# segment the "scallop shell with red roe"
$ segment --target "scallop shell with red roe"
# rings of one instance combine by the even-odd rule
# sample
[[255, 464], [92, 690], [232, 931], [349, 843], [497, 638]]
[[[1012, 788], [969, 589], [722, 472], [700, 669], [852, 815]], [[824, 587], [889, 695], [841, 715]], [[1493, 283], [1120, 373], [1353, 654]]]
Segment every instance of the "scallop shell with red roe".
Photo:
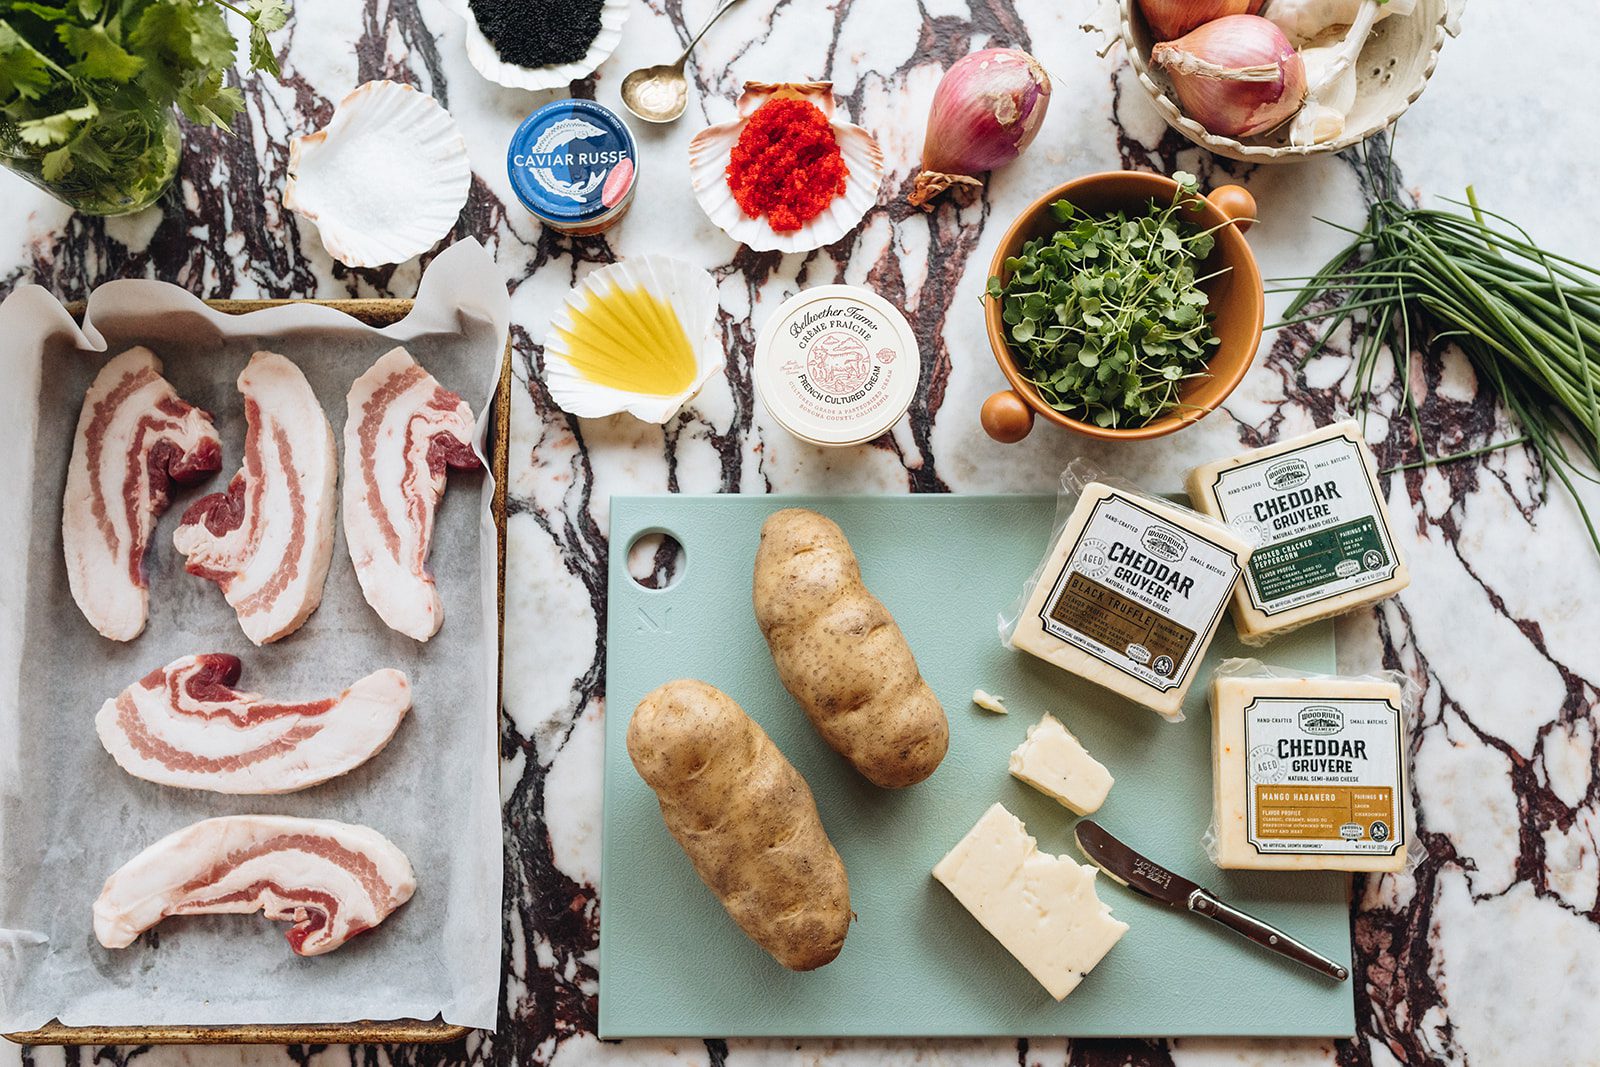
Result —
[[[709, 127], [695, 136], [689, 146], [690, 179], [697, 200], [708, 217], [733, 239], [756, 251], [807, 252], [836, 242], [853, 230], [877, 201], [884, 170], [884, 156], [875, 138], [863, 128], [839, 119], [831, 82], [787, 83], [747, 82], [738, 102], [738, 119]], [[775, 231], [765, 217], [749, 218], [734, 198], [726, 174], [734, 148], [755, 110], [772, 98], [786, 96], [805, 100], [816, 106], [830, 121], [848, 172], [845, 190], [818, 215], [792, 232]]]

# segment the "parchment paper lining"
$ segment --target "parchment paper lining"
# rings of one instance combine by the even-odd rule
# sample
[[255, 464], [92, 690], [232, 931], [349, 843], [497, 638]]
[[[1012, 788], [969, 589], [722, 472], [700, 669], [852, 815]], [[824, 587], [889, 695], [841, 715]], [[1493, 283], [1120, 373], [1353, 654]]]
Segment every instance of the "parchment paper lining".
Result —
[[[186, 574], [170, 539], [183, 509], [200, 494], [222, 490], [240, 464], [245, 425], [235, 378], [255, 349], [288, 355], [305, 371], [341, 443], [348, 386], [383, 352], [400, 342], [444, 384], [475, 404], [480, 456], [510, 316], [505, 284], [487, 252], [470, 240], [447, 249], [428, 267], [410, 316], [380, 331], [331, 309], [297, 303], [237, 317], [216, 313], [176, 286], [147, 281], [114, 281], [93, 292], [81, 331], [51, 295], [36, 287], [20, 287], [0, 307], [0, 400], [14, 481], [0, 497], [0, 534], [8, 548], [0, 562], [0, 1031], [27, 1030], [57, 1018], [69, 1025], [313, 1023], [410, 1017], [483, 1027], [495, 1026], [499, 983], [502, 860], [496, 716], [496, 571], [491, 478], [485, 473], [453, 474], [434, 531], [432, 563], [445, 604], [444, 628], [425, 645], [387, 630], [362, 597], [340, 531], [321, 606], [295, 635], [261, 649], [250, 645], [215, 585]], [[417, 871], [418, 893], [382, 926], [329, 955], [302, 960], [286, 946], [282, 926], [253, 915], [169, 919], [126, 950], [105, 950], [93, 937], [90, 908], [106, 876], [147, 844], [202, 817], [256, 812], [322, 817], [371, 825], [404, 849]], [[387, 748], [367, 764], [329, 784], [280, 797], [234, 797], [166, 788], [124, 774], [98, 744], [91, 721], [102, 702], [142, 675], [186, 653], [233, 652], [245, 661], [241, 687], [286, 698], [329, 696], [379, 666], [403, 668], [414, 684], [414, 707]], [[68, 593], [60, 541], [61, 493], [83, 390], [107, 357], [135, 344], [154, 348], [181, 397], [212, 412], [224, 445], [223, 471], [179, 495], [158, 525], [150, 552], [151, 621], [142, 637], [122, 645], [96, 635]]]

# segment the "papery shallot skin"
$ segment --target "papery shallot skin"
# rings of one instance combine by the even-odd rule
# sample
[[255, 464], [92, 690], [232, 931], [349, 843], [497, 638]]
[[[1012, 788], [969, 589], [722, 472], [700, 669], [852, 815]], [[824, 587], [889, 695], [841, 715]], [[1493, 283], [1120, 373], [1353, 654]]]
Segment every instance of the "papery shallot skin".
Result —
[[348, 395], [348, 416], [344, 432], [343, 518], [347, 544], [364, 596], [388, 627], [422, 642], [438, 631], [443, 619], [443, 606], [427, 563], [436, 507], [445, 490], [449, 468], [474, 469], [482, 464], [473, 448], [474, 420], [470, 407], [460, 396], [445, 389], [403, 349], [397, 347], [384, 355], [354, 383]]
[[276, 641], [298, 629], [320, 603], [335, 541], [338, 466], [332, 427], [303, 373], [293, 362], [273, 352], [256, 352], [236, 382], [244, 400], [247, 428], [243, 463], [225, 492], [207, 495], [189, 507], [174, 535], [174, 546], [185, 556], [188, 573], [216, 582], [236, 614], [242, 630], [257, 646]]
[[168, 507], [173, 486], [196, 482], [221, 469], [221, 442], [208, 413], [183, 401], [162, 375], [162, 363], [148, 348], [134, 347], [107, 362], [88, 388], [77, 426], [64, 495], [62, 529], [66, 568], [71, 594], [86, 618], [104, 637], [129, 642], [142, 632], [149, 614], [145, 556], [157, 518]]
[[105, 948], [126, 948], [143, 932], [171, 915], [261, 912], [269, 919], [291, 922], [285, 936], [297, 955], [314, 956], [335, 950], [356, 935], [379, 925], [415, 893], [415, 879], [408, 858], [382, 834], [365, 826], [284, 816], [242, 815], [205, 819], [158, 840], [110, 875], [93, 907], [95, 936]]
[[241, 661], [232, 655], [213, 653], [183, 657], [153, 672], [104, 703], [94, 721], [101, 744], [125, 771], [139, 778], [173, 787], [231, 794], [273, 795], [311, 787], [343, 774], [373, 757], [389, 742], [411, 705], [411, 688], [404, 672], [385, 668], [360, 679], [336, 697], [285, 703], [234, 689], [241, 675]]

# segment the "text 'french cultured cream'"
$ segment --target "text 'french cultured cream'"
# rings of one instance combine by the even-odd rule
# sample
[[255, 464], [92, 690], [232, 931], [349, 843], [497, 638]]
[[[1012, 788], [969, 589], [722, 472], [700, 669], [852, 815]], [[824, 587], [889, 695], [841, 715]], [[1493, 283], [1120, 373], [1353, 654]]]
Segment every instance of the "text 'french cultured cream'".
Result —
[[1386, 507], [1377, 483], [1376, 465], [1355, 421], [1346, 421], [1228, 459], [1195, 468], [1188, 477], [1188, 491], [1195, 508], [1230, 525], [1255, 546], [1234, 601], [1234, 619], [1242, 641], [1257, 646], [1272, 636], [1391, 597], [1409, 585], [1409, 573], [1396, 548]]
[[1410, 835], [1404, 700], [1400, 684], [1382, 679], [1326, 677], [1277, 677], [1236, 671], [1254, 661], [1225, 661], [1212, 683], [1215, 862], [1222, 868], [1303, 870], [1394, 871], [1404, 868]]
[[1131, 699], [1173, 720], [1182, 719], [1182, 703], [1231, 596], [1251, 547], [1233, 532], [1178, 505], [1100, 482], [1084, 485], [1072, 514], [1058, 537], [1009, 637], [1011, 645]]

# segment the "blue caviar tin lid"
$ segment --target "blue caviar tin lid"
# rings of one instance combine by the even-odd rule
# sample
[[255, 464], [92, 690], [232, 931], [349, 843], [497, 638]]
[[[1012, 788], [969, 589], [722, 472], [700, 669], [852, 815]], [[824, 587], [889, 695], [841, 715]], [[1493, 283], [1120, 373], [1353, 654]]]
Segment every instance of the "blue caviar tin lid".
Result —
[[553, 227], [567, 229], [596, 224], [624, 208], [631, 198], [637, 174], [637, 149], [631, 132], [615, 113], [591, 100], [567, 99], [548, 103], [528, 116], [511, 136], [507, 159], [508, 173], [515, 194], [528, 210]]

